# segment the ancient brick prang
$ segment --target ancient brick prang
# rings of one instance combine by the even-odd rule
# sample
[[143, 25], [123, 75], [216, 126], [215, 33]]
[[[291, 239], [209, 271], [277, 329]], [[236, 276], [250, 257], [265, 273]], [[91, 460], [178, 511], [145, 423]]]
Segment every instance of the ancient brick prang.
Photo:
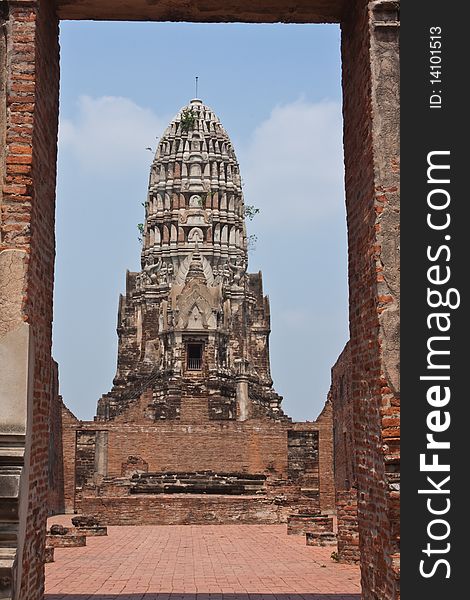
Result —
[[146, 391], [147, 403], [143, 410], [147, 421], [198, 419], [184, 408], [184, 398], [200, 397], [200, 415], [215, 421], [244, 420], [252, 418], [286, 419], [280, 407], [281, 397], [273, 391], [269, 363], [268, 339], [270, 331], [269, 301], [263, 294], [261, 274], [247, 274], [247, 245], [244, 204], [238, 163], [230, 139], [213, 111], [196, 98], [181, 109], [162, 136], [151, 168], [143, 231], [143, 243], [140, 272], [127, 274], [125, 295], [120, 298], [117, 330], [119, 338], [117, 369], [113, 389], [101, 398], [98, 405], [98, 420], [110, 421], [124, 414]]

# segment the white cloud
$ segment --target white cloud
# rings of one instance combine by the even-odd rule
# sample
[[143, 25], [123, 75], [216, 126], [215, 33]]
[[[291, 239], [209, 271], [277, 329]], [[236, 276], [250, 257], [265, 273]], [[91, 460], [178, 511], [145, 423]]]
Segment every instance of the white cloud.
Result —
[[269, 118], [258, 126], [247, 146], [241, 149], [240, 156], [242, 177], [245, 183], [245, 202], [261, 208], [264, 222], [272, 226], [283, 225], [287, 222], [296, 223], [300, 226], [308, 226], [320, 219], [341, 213], [344, 209], [344, 190], [341, 107], [339, 103], [328, 101], [312, 103], [301, 100], [274, 108]]
[[113, 177], [119, 176], [123, 168], [128, 172], [144, 161], [150, 163], [152, 155], [145, 147], [151, 147], [155, 150], [157, 142], [155, 136], [161, 134], [170, 119], [157, 117], [151, 110], [140, 107], [128, 98], [107, 96], [96, 98], [81, 96], [78, 101], [77, 114], [73, 119], [61, 119], [59, 131], [59, 150], [72, 152], [80, 168], [89, 173], [94, 173], [112, 169]]

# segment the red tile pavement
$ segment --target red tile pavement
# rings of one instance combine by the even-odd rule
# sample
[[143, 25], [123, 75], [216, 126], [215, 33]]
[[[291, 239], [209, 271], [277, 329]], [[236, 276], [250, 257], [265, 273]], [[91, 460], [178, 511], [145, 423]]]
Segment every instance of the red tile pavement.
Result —
[[[46, 600], [235, 600], [360, 600], [359, 567], [337, 564], [330, 559], [332, 547], [321, 548], [307, 547], [303, 536], [287, 536], [285, 526], [232, 525], [196, 526], [176, 526], [108, 527], [108, 537], [88, 537], [86, 547], [55, 550], [55, 562], [46, 565]], [[64, 522], [64, 518], [53, 517], [49, 522]]]

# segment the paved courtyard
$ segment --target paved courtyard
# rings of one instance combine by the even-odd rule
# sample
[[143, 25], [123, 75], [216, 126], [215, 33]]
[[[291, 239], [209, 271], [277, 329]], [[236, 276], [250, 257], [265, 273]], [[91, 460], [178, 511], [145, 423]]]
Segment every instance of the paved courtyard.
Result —
[[[287, 536], [285, 526], [221, 525], [215, 526], [166, 526], [108, 527], [108, 537], [89, 537], [85, 548], [55, 549], [55, 562], [46, 565], [46, 600], [220, 600], [253, 600], [359, 600], [359, 567], [335, 564], [330, 557], [332, 548], [314, 548], [306, 546], [303, 536]], [[50, 522], [64, 522], [64, 518], [53, 517]]]

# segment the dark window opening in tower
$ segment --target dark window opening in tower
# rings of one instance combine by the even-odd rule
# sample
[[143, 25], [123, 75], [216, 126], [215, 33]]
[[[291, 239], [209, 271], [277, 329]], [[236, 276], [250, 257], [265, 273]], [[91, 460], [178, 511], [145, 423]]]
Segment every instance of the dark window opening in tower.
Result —
[[187, 369], [190, 370], [198, 370], [198, 371], [202, 369], [203, 345], [202, 343], [187, 343]]

